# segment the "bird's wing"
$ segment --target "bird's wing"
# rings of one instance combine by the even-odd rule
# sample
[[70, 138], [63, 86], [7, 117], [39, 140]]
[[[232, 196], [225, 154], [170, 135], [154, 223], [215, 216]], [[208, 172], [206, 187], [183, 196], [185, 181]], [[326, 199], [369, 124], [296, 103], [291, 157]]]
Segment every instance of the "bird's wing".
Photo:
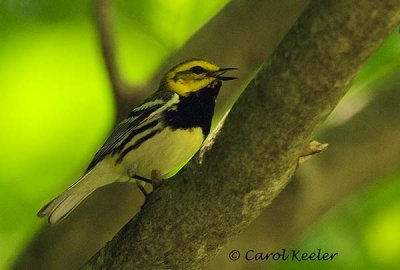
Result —
[[157, 92], [150, 98], [137, 107], [130, 113], [128, 117], [119, 124], [117, 126], [96, 154], [86, 170], [86, 173], [98, 164], [103, 158], [117, 149], [119, 142], [134, 131], [139, 131], [139, 128], [144, 126], [146, 123], [151, 124], [150, 121], [167, 109], [175, 105], [179, 100], [179, 96], [173, 92]]

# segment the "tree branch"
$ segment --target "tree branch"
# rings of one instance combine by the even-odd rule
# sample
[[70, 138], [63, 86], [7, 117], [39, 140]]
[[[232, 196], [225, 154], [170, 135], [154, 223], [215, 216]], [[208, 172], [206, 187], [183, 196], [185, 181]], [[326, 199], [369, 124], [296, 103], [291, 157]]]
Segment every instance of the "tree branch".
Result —
[[115, 99], [118, 104], [122, 97], [124, 92], [124, 83], [122, 82], [118, 67], [117, 68], [115, 47], [113, 34], [114, 28], [112, 22], [111, 14], [113, 10], [111, 4], [112, 0], [94, 0], [93, 3], [94, 17], [98, 31], [102, 53], [106, 68], [109, 76]]
[[115, 46], [113, 16], [114, 10], [112, 4], [113, 0], [93, 0], [94, 21], [98, 31], [103, 58], [114, 96], [117, 109], [117, 119], [123, 119], [131, 109], [132, 103], [137, 103], [140, 99], [136, 92], [140, 92], [139, 88], [135, 88], [129, 85], [123, 80], [119, 69], [117, 63], [116, 47]]
[[[249, 85], [227, 118], [225, 126], [212, 149], [206, 154], [203, 167], [192, 163], [172, 181], [168, 181], [155, 191], [141, 212], [134, 218], [100, 251], [82, 269], [200, 269], [215, 256], [228, 239], [236, 235], [261, 213], [263, 209], [275, 198], [288, 182], [295, 169], [299, 155], [309, 141], [316, 126], [322, 122], [336, 105], [363, 64], [400, 21], [400, 4], [394, 0], [359, 1], [357, 5], [348, 1], [313, 1], [276, 50], [269, 64], [263, 67], [256, 77]], [[231, 177], [226, 178], [226, 171]]]
[[[295, 241], [302, 238], [304, 233], [310, 231], [310, 227], [316, 223], [328, 210], [349, 197], [382, 179], [399, 167], [400, 161], [400, 142], [397, 135], [400, 131], [400, 119], [398, 115], [398, 105], [400, 101], [400, 81], [398, 80], [400, 73], [398, 73], [374, 87], [373, 92], [375, 96], [365, 109], [341, 126], [325, 128], [317, 137], [324, 141], [329, 141], [331, 147], [321, 155], [299, 167], [294, 179], [257, 220], [244, 230], [240, 236], [230, 242], [221, 252], [219, 256], [208, 265], [207, 269], [229, 269], [233, 270], [246, 269], [260, 269], [260, 266], [268, 268], [267, 262], [251, 263], [245, 260], [240, 260], [233, 262], [228, 259], [229, 252], [234, 249], [239, 251], [256, 250], [278, 250], [291, 247]], [[390, 149], [382, 149], [382, 145], [390, 145]], [[343, 107], [343, 102], [338, 107]]]
[[[283, 0], [279, 1], [271, 0], [260, 1], [256, 0], [232, 0], [209, 22], [191, 38], [188, 42], [166, 61], [164, 65], [145, 88], [154, 90], [162, 73], [172, 65], [188, 58], [201, 57], [211, 60], [221, 65], [235, 66], [240, 68], [240, 79], [230, 82], [229, 87], [222, 90], [217, 102], [217, 114], [221, 116], [240, 93], [239, 89], [241, 85], [245, 84], [253, 73], [272, 52], [282, 38], [293, 24], [308, 2], [308, 0]], [[142, 196], [136, 189], [128, 184], [114, 184], [98, 190], [92, 195], [65, 220], [56, 226], [44, 226], [22, 253], [14, 265], [14, 269], [75, 269], [82, 265], [87, 259], [107, 241], [139, 210], [142, 203]], [[129, 111], [129, 105], [135, 104], [130, 98], [125, 98], [125, 106], [117, 108], [119, 116], [126, 115]], [[72, 233], [75, 237], [70, 237]]]

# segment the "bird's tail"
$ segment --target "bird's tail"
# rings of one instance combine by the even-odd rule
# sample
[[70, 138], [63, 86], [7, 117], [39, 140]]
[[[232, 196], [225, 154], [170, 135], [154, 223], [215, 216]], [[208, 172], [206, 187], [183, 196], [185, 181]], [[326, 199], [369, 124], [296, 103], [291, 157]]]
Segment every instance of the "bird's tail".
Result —
[[97, 166], [87, 173], [61, 194], [41, 208], [37, 214], [40, 217], [48, 216], [48, 222], [51, 224], [57, 223], [64, 218], [88, 196], [98, 188], [116, 181], [120, 176], [120, 174], [112, 173], [109, 163], [104, 163]]
[[79, 185], [74, 185], [68, 189], [64, 192], [41, 208], [37, 214], [40, 217], [48, 216], [48, 222], [51, 224], [57, 223], [64, 218], [73, 210], [88, 196], [93, 192], [93, 190], [81, 191], [79, 189]]

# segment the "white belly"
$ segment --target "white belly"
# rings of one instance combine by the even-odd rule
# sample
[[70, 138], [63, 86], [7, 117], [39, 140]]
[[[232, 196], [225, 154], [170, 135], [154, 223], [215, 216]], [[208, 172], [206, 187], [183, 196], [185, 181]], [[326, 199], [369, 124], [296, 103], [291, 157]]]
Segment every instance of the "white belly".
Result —
[[164, 176], [189, 159], [199, 150], [203, 141], [203, 136], [201, 128], [196, 128], [184, 130], [173, 130], [169, 128], [165, 128], [159, 133], [143, 143], [137, 148], [127, 154], [124, 158], [121, 165], [131, 174], [135, 174], [150, 179], [152, 170], [157, 170]]

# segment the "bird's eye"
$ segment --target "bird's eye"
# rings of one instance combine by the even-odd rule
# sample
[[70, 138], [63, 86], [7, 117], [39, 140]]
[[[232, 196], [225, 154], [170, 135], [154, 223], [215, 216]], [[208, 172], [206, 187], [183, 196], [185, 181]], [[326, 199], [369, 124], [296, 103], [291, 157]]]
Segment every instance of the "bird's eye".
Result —
[[204, 70], [201, 66], [195, 66], [191, 68], [190, 71], [196, 74], [200, 74], [205, 72], [205, 68]]

